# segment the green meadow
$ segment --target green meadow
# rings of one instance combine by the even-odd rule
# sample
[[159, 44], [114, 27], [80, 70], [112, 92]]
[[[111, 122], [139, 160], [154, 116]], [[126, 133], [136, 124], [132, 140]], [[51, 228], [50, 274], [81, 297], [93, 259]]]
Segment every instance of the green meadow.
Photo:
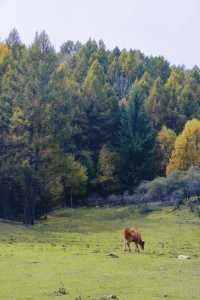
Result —
[[[37, 224], [33, 227], [26, 227], [19, 225], [0, 223], [0, 299], [7, 300], [65, 299], [98, 300], [105, 295], [117, 295], [120, 300], [155, 300], [164, 299], [181, 300], [200, 299], [200, 219], [185, 209], [174, 211], [170, 208], [159, 210], [146, 214], [139, 214], [136, 207], [125, 207], [121, 208], [98, 208], [64, 209], [58, 210], [49, 215], [47, 220]], [[146, 243], [144, 252], [138, 253], [123, 253], [122, 231], [125, 226], [135, 226], [139, 228]], [[177, 259], [178, 254], [190, 255], [191, 259], [182, 261]], [[114, 258], [106, 255], [109, 251], [116, 254], [119, 258]], [[66, 290], [66, 295], [62, 295], [57, 292], [62, 288]]]

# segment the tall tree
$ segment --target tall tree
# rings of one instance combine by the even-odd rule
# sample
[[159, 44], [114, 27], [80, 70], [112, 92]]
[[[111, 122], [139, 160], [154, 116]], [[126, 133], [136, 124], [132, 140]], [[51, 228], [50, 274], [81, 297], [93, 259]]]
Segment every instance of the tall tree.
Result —
[[[58, 151], [54, 152], [54, 161], [49, 169], [51, 174], [50, 179], [51, 190], [53, 189], [59, 193], [60, 193], [59, 198], [62, 205], [65, 206], [73, 207], [73, 196], [82, 195], [85, 193], [87, 185], [87, 170], [79, 161], [75, 159], [74, 155], [70, 154], [64, 154], [58, 150]], [[55, 188], [56, 184], [60, 186], [60, 188]]]
[[[155, 152], [155, 134], [151, 126], [144, 108], [144, 95], [142, 90], [135, 86], [130, 92], [128, 102], [125, 109], [122, 114], [123, 120], [120, 135], [121, 139], [120, 144], [121, 160], [122, 162], [120, 175], [122, 181], [126, 187], [131, 188], [135, 186], [141, 179], [149, 179], [153, 177], [153, 164]], [[126, 143], [124, 140], [124, 136], [123, 132], [128, 132], [125, 134]]]
[[100, 151], [99, 155], [97, 173], [97, 184], [99, 184], [101, 192], [107, 193], [111, 193], [116, 190], [117, 190], [117, 186], [118, 180], [116, 174], [116, 170], [117, 154], [110, 150], [108, 146], [107, 145], [103, 145]]
[[200, 166], [200, 121], [196, 119], [191, 119], [193, 120], [188, 121], [185, 126], [183, 130], [177, 138], [175, 142], [175, 146], [174, 151], [173, 151], [166, 171], [167, 175], [168, 175], [175, 171], [176, 170], [187, 170], [192, 166]]
[[108, 86], [105, 80], [105, 75], [102, 67], [99, 62], [95, 60], [89, 70], [86, 78], [84, 84], [85, 100], [84, 107], [84, 111], [86, 115], [87, 121], [87, 133], [85, 133], [88, 137], [88, 145], [89, 149], [93, 151], [97, 159], [98, 152], [102, 144], [109, 142], [113, 140], [113, 135], [115, 128], [116, 116], [118, 109], [118, 105], [113, 93], [112, 89]]
[[148, 115], [150, 119], [152, 125], [154, 129], [159, 130], [161, 125], [163, 124], [163, 119], [162, 121], [163, 115], [163, 109], [164, 93], [162, 84], [160, 78], [157, 78], [154, 82], [150, 90], [149, 95], [145, 100], [145, 108]]
[[163, 112], [163, 124], [177, 132], [181, 132], [180, 131], [185, 123], [186, 119], [184, 114], [182, 113], [180, 108], [182, 99], [181, 98], [181, 92], [184, 84], [185, 76], [185, 75], [182, 69], [173, 69], [172, 70], [168, 79], [165, 85], [164, 86], [165, 92], [164, 101], [161, 103], [163, 104], [161, 108]]
[[159, 171], [159, 175], [163, 176], [164, 175], [166, 171], [166, 167], [169, 162], [172, 152], [173, 151], [176, 138], [176, 134], [173, 130], [166, 128], [168, 127], [163, 126], [161, 130], [159, 132], [157, 136], [157, 141], [158, 147], [157, 152], [158, 150], [158, 160], [160, 163], [158, 173]]

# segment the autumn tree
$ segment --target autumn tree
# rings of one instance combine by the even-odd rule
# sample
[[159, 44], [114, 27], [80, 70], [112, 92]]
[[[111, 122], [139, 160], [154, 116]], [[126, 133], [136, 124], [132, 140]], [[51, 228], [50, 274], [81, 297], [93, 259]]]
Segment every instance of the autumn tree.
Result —
[[183, 130], [177, 138], [176, 138], [174, 150], [173, 150], [168, 166], [167, 164], [166, 174], [168, 175], [175, 171], [176, 170], [187, 170], [192, 166], [200, 166], [200, 121], [197, 119], [193, 119], [189, 121], [188, 121], [185, 126]]
[[185, 79], [185, 74], [183, 70], [179, 68], [175, 69], [172, 69], [169, 77], [164, 86], [164, 98], [162, 102], [161, 108], [162, 112], [162, 124], [174, 130], [176, 133], [181, 131], [185, 123], [186, 119], [184, 112], [181, 111], [181, 105], [182, 101], [181, 94]]
[[197, 67], [195, 67], [187, 73], [186, 76], [183, 88], [181, 92], [181, 96], [180, 111], [181, 109], [182, 114], [184, 114], [186, 119], [199, 118], [200, 116], [200, 69]]
[[106, 193], [113, 192], [116, 188], [117, 181], [116, 170], [117, 154], [110, 150], [108, 146], [107, 145], [103, 145], [100, 151], [99, 155], [97, 173], [97, 182], [100, 186], [101, 190]]
[[150, 91], [148, 96], [145, 100], [145, 108], [148, 115], [150, 119], [150, 121], [154, 129], [159, 130], [162, 123], [163, 125], [162, 115], [163, 117], [163, 101], [164, 95], [162, 83], [160, 78], [157, 78], [153, 83], [152, 88], [151, 86]]
[[158, 153], [159, 165], [159, 170], [158, 170], [160, 175], [164, 175], [166, 170], [166, 167], [169, 161], [172, 151], [173, 151], [176, 138], [176, 134], [173, 130], [166, 128], [168, 127], [163, 126], [161, 130], [158, 132], [157, 139], [157, 143], [158, 147], [157, 149]]
[[63, 206], [73, 207], [73, 197], [81, 194], [83, 195], [86, 190], [87, 180], [87, 171], [85, 167], [77, 160], [75, 158], [72, 154], [64, 154], [59, 151], [54, 152], [54, 159], [53, 163], [49, 168], [50, 175], [50, 179], [49, 184], [50, 184], [50, 188], [55, 195], [55, 191], [60, 194], [54, 196], [59, 196], [60, 201]]
[[[60, 50], [55, 50], [46, 32], [36, 33], [33, 43], [28, 47], [22, 42], [16, 29], [13, 29], [4, 43], [0, 42], [0, 217], [23, 218], [26, 223], [33, 223], [35, 218], [57, 205], [69, 204], [71, 198], [74, 205], [83, 203], [82, 195], [100, 191], [107, 193], [133, 190], [141, 181], [151, 179], [155, 176], [163, 174], [166, 166], [169, 173], [176, 169], [186, 169], [191, 165], [198, 164], [198, 140], [197, 119], [200, 119], [200, 71], [197, 66], [190, 70], [183, 67], [172, 66], [162, 57], [147, 57], [138, 50], [121, 50], [116, 47], [112, 50], [107, 49], [103, 41], [90, 40], [83, 44], [79, 42], [65, 41]], [[176, 140], [174, 151], [172, 151], [176, 132], [179, 136]], [[181, 134], [186, 121], [196, 118], [189, 122]], [[171, 150], [173, 153], [168, 163]]]

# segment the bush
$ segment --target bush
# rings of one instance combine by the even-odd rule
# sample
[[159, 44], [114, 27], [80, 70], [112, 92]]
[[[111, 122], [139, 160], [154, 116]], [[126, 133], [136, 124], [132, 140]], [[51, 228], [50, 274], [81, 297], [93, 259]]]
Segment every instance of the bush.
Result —
[[153, 211], [153, 209], [152, 209], [146, 204], [144, 205], [142, 205], [139, 210], [140, 215], [141, 214], [145, 214], [149, 213]]
[[[196, 200], [200, 198], [200, 167], [192, 167], [186, 172], [177, 171], [166, 177], [159, 177], [150, 182], [142, 182], [135, 191], [134, 198], [137, 203], [160, 202], [164, 202], [169, 201], [174, 204], [178, 208], [184, 202], [189, 205], [189, 201], [191, 202], [192, 197], [197, 197]], [[193, 205], [198, 205], [194, 203], [194, 198], [192, 201]]]

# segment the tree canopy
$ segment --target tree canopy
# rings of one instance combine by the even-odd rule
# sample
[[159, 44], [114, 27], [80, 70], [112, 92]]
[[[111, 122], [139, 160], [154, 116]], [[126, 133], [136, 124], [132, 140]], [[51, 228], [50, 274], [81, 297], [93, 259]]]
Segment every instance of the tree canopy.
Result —
[[[27, 223], [33, 223], [35, 218], [57, 205], [70, 205], [73, 198], [73, 205], [81, 204], [83, 198], [94, 192], [108, 194], [134, 190], [141, 181], [152, 179], [156, 176], [164, 173], [167, 165], [167, 175], [176, 169], [184, 170], [193, 165], [199, 165], [199, 139], [200, 99], [200, 71], [198, 67], [188, 70], [183, 67], [172, 66], [162, 57], [148, 57], [138, 50], [129, 50], [116, 48], [108, 50], [103, 41], [88, 40], [85, 44], [79, 42], [65, 41], [58, 52], [54, 49], [48, 36], [44, 31], [36, 34], [32, 44], [28, 48], [21, 40], [15, 28], [9, 35], [6, 41], [0, 42], [0, 201], [1, 208], [0, 217], [21, 218]], [[176, 135], [178, 135], [174, 146]]]
[[174, 150], [172, 152], [171, 159], [170, 157], [169, 163], [167, 166], [167, 175], [175, 171], [176, 170], [183, 170], [183, 171], [187, 170], [192, 166], [200, 166], [200, 121], [196, 119], [191, 119], [193, 120], [188, 121], [185, 126], [183, 130], [177, 138], [175, 142]]

